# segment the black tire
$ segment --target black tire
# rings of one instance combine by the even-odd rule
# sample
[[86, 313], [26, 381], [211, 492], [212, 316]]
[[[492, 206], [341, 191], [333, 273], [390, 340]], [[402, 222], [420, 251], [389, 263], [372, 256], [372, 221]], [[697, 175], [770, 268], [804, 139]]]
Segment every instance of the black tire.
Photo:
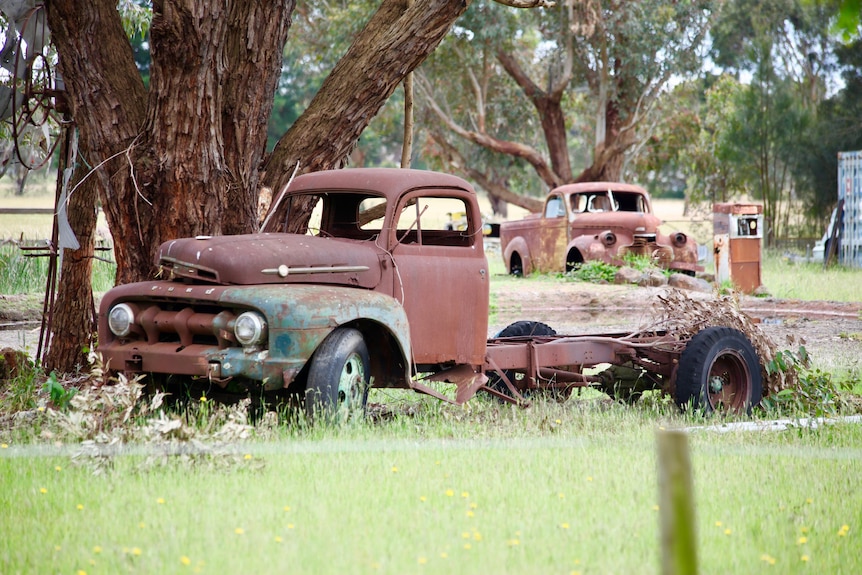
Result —
[[368, 394], [370, 362], [368, 350], [360, 331], [350, 328], [338, 328], [327, 337], [315, 352], [310, 362], [305, 395], [305, 409], [307, 415], [310, 419], [341, 423], [354, 419], [364, 418]]
[[[495, 337], [519, 337], [542, 336], [551, 336], [556, 335], [556, 331], [548, 325], [540, 322], [523, 320], [515, 322], [511, 324], [498, 333]], [[487, 372], [488, 378], [487, 387], [491, 388], [510, 397], [514, 397], [506, 383], [496, 372]], [[519, 383], [526, 375], [522, 373], [514, 370], [504, 370], [505, 374], [515, 387], [521, 389]]]
[[510, 275], [520, 277], [524, 277], [524, 270], [522, 260], [519, 254], [516, 252], [512, 254], [510, 261]]
[[676, 403], [683, 409], [690, 408], [701, 409], [705, 412], [724, 411], [750, 413], [752, 407], [758, 404], [762, 397], [762, 379], [759, 358], [754, 348], [746, 336], [736, 329], [725, 327], [711, 327], [701, 331], [692, 338], [681, 355], [677, 373], [675, 396]]

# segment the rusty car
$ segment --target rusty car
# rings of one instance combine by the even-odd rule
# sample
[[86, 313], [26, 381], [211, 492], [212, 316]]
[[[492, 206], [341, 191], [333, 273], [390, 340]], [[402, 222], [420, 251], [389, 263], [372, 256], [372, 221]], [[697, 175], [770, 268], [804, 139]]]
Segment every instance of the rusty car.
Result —
[[[634, 334], [560, 335], [544, 324], [521, 320], [488, 340], [489, 272], [483, 245], [482, 223], [475, 192], [468, 182], [452, 175], [416, 170], [362, 168], [316, 172], [295, 177], [283, 195], [289, 219], [303, 211], [304, 233], [270, 233], [176, 239], [162, 244], [156, 256], [162, 279], [117, 286], [103, 296], [99, 314], [99, 351], [109, 369], [147, 376], [151, 386], [201, 386], [206, 392], [250, 397], [266, 402], [280, 398], [298, 401], [310, 416], [321, 412], [337, 418], [349, 418], [365, 412], [369, 387], [407, 388], [455, 403], [466, 402], [480, 390], [505, 401], [527, 404], [536, 391], [565, 397], [578, 387], [593, 386], [623, 400], [650, 388], [671, 393], [680, 405], [746, 410], [760, 401], [762, 390], [760, 359], [743, 333], [726, 327], [711, 327], [687, 338], [657, 331]], [[465, 213], [463, 229], [452, 229], [447, 214]], [[585, 369], [604, 365], [597, 374]]]
[[569, 271], [588, 261], [596, 260], [619, 266], [623, 265], [626, 255], [646, 256], [665, 269], [690, 275], [703, 270], [698, 264], [697, 243], [683, 232], [664, 233], [660, 230], [661, 220], [653, 213], [649, 194], [641, 187], [629, 184], [605, 182], [590, 182], [565, 185], [555, 188], [547, 195], [542, 213], [528, 215], [522, 220], [503, 222], [500, 231], [502, 253], [508, 273], [515, 275], [527, 275], [534, 272], [558, 272]]

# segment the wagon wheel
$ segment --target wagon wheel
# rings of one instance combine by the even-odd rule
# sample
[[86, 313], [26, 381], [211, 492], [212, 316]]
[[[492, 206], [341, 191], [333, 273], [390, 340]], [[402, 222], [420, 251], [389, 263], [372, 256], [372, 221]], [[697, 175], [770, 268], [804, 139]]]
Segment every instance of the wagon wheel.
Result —
[[693, 337], [682, 353], [679, 364], [675, 395], [676, 403], [682, 408], [689, 406], [702, 409], [706, 412], [721, 411], [750, 413], [752, 407], [758, 404], [762, 396], [762, 380], [759, 358], [748, 338], [741, 331], [726, 327], [712, 327], [703, 330]]
[[306, 414], [311, 418], [337, 423], [344, 423], [349, 419], [364, 418], [369, 388], [369, 352], [360, 331], [350, 328], [339, 328], [332, 332], [317, 349], [311, 360], [306, 386], [305, 403]]
[[[498, 333], [495, 337], [515, 337], [548, 336], [556, 335], [556, 331], [544, 323], [533, 321], [519, 321], [511, 324]], [[564, 401], [571, 395], [572, 388], [557, 389], [531, 390], [531, 397], [537, 397], [542, 396]], [[488, 380], [487, 386], [507, 396], [512, 397], [511, 391], [499, 374], [492, 372], [487, 372]], [[520, 392], [526, 388], [525, 378], [526, 374], [520, 371], [512, 370], [504, 370], [504, 374]]]

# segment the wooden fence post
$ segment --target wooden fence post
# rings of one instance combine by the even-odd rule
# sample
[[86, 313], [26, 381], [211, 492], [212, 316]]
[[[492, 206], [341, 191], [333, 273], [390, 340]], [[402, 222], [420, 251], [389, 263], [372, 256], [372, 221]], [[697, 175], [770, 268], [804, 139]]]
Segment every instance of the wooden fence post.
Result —
[[662, 575], [697, 575], [696, 535], [693, 487], [687, 437], [685, 432], [664, 430], [657, 433], [658, 462], [658, 483], [659, 491]]

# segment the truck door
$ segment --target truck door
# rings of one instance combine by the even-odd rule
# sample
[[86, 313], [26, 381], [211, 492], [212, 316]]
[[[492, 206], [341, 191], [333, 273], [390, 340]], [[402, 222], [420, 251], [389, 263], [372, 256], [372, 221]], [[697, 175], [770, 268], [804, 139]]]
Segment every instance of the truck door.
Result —
[[568, 220], [565, 202], [562, 194], [551, 194], [547, 198], [543, 215], [539, 228], [537, 241], [532, 243], [539, 248], [533, 256], [537, 269], [544, 271], [548, 271], [564, 269], [566, 258], [566, 248], [568, 244]]
[[[395, 267], [393, 295], [403, 304], [409, 318], [414, 362], [417, 366], [451, 363], [478, 365], [483, 363], [487, 337], [489, 280], [483, 246], [481, 219], [474, 198], [460, 190], [423, 191], [406, 194], [400, 199], [395, 212], [395, 230], [391, 232], [389, 245]], [[466, 214], [466, 222], [452, 227], [449, 214]]]

